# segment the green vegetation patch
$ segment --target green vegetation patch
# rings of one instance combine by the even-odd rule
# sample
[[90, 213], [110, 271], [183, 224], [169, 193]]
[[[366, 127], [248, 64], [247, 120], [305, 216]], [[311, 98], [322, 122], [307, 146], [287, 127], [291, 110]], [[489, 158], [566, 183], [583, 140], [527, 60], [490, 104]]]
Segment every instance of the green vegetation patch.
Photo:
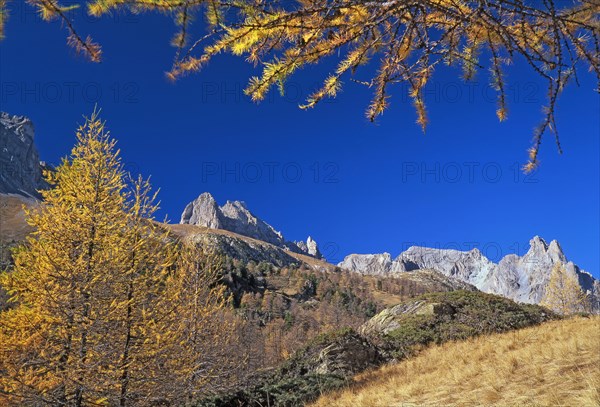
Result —
[[377, 342], [395, 358], [404, 358], [411, 355], [415, 349], [433, 343], [439, 344], [451, 340], [459, 340], [483, 334], [509, 331], [541, 323], [548, 320], [557, 318], [556, 314], [540, 306], [528, 304], [519, 304], [505, 298], [485, 293], [468, 291], [455, 291], [451, 292], [426, 294], [416, 298], [412, 302], [423, 301], [427, 303], [420, 306], [417, 311], [410, 313], [400, 313], [393, 318], [399, 326], [381, 337]]

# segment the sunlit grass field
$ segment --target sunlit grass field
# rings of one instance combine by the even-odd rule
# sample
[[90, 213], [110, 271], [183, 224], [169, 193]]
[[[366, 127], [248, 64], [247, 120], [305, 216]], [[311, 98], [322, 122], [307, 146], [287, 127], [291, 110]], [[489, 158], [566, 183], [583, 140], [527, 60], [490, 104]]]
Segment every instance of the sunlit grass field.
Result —
[[425, 350], [416, 357], [356, 376], [354, 384], [347, 388], [321, 397], [312, 407], [379, 406], [383, 407], [404, 406], [541, 406], [600, 406], [600, 317], [578, 318], [555, 321], [513, 332], [476, 338], [459, 342], [451, 342]]

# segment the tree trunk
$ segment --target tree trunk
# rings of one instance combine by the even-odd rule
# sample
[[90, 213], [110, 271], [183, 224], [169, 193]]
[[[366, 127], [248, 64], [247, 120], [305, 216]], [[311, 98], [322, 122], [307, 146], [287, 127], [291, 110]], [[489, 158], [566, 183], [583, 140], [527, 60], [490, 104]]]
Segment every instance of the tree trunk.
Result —
[[130, 281], [127, 296], [128, 305], [127, 305], [126, 328], [126, 335], [121, 367], [122, 372], [120, 381], [121, 381], [120, 397], [119, 406], [124, 407], [126, 406], [127, 394], [129, 382], [129, 364], [130, 350], [132, 335], [131, 329], [132, 327], [132, 310], [131, 303], [133, 296], [133, 281]]

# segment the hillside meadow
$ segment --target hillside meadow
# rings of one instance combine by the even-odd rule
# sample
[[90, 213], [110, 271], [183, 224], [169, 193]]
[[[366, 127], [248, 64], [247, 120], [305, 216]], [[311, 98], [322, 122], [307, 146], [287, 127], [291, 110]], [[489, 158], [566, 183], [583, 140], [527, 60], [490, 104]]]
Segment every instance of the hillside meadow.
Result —
[[464, 341], [452, 342], [429, 348], [416, 357], [361, 374], [357, 375], [349, 387], [323, 396], [310, 407], [333, 407], [458, 406], [600, 406], [600, 317], [577, 318], [555, 321], [517, 331], [468, 339]]

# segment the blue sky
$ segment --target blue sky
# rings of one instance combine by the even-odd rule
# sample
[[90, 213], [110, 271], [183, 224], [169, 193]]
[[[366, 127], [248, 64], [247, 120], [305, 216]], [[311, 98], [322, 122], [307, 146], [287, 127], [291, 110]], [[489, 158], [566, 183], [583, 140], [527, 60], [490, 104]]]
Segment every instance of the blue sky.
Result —
[[153, 184], [161, 189], [162, 215], [177, 223], [184, 206], [202, 192], [210, 191], [221, 204], [228, 199], [245, 200], [252, 211], [276, 227], [291, 241], [313, 236], [331, 261], [339, 261], [348, 253], [390, 252], [394, 256], [414, 244], [466, 250], [476, 246], [494, 261], [511, 252], [524, 253], [533, 235], [560, 242], [568, 258], [598, 277], [600, 268], [599, 237], [600, 101], [594, 76], [582, 71], [580, 88], [571, 83], [560, 99], [557, 119], [565, 154], [559, 155], [550, 135], [543, 141], [540, 170], [528, 177], [520, 172], [534, 127], [539, 123], [545, 96], [544, 86], [520, 60], [508, 70], [509, 121], [499, 124], [495, 116], [495, 96], [487, 87], [487, 73], [482, 71], [473, 84], [462, 83], [455, 68], [438, 70], [427, 93], [430, 123], [425, 135], [415, 123], [415, 113], [401, 86], [395, 89], [390, 108], [374, 125], [363, 117], [371, 91], [348, 81], [339, 98], [306, 112], [296, 107], [326, 75], [325, 66], [306, 69], [292, 79], [284, 98], [275, 92], [263, 103], [256, 105], [241, 93], [249, 76], [257, 72], [241, 59], [221, 55], [200, 73], [171, 84], [164, 77], [174, 52], [168, 44], [174, 29], [168, 18], [160, 15], [129, 16], [124, 14], [95, 20], [75, 11], [75, 22], [83, 33], [92, 35], [103, 46], [104, 60], [100, 65], [87, 62], [65, 46], [65, 32], [58, 24], [42, 23], [31, 9], [13, 1], [5, 39], [0, 45], [1, 110], [29, 116], [36, 125], [37, 143], [43, 160], [55, 163], [73, 147], [75, 126], [98, 104], [113, 136], [117, 138], [128, 168], [152, 176]]

